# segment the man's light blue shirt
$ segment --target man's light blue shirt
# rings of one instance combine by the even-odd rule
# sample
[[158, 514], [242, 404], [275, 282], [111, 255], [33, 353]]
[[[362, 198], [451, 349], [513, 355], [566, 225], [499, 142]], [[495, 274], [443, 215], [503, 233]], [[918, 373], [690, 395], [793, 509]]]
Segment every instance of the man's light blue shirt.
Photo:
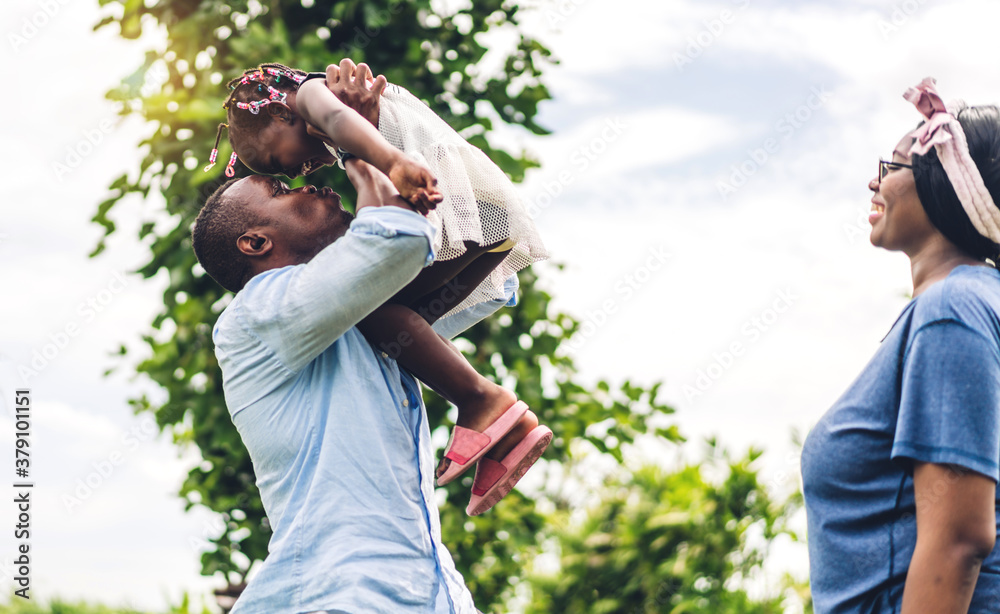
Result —
[[[221, 314], [213, 333], [229, 411], [252, 459], [263, 504], [273, 531], [267, 556], [233, 609], [233, 614], [296, 614], [325, 610], [358, 613], [476, 613], [472, 598], [441, 539], [438, 509], [434, 501], [433, 457], [425, 411], [417, 382], [392, 359], [368, 343], [354, 325], [397, 292], [433, 261], [433, 227], [421, 216], [396, 207], [363, 208], [344, 236], [305, 264], [270, 270], [254, 277]], [[502, 307], [504, 299], [480, 304], [442, 320], [434, 328], [450, 338]], [[511, 303], [518, 283], [513, 276], [506, 287]]]

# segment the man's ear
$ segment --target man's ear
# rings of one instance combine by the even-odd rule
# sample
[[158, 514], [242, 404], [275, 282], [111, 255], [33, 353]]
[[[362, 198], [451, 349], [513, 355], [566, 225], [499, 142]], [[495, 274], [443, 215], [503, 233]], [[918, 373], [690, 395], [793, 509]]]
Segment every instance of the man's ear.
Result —
[[289, 123], [296, 117], [295, 113], [285, 102], [273, 101], [264, 107], [264, 108], [273, 119], [277, 119]]
[[264, 256], [271, 252], [274, 246], [273, 242], [269, 236], [259, 231], [252, 230], [246, 232], [237, 239], [237, 247], [241, 253], [251, 257], [259, 257]]

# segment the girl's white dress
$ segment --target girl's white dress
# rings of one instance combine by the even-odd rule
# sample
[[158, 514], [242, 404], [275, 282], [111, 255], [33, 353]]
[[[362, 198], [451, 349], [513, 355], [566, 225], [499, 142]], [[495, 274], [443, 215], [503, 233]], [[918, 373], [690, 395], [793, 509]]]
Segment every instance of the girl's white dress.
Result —
[[523, 201], [510, 180], [480, 149], [470, 144], [425, 104], [402, 87], [390, 84], [385, 90], [380, 101], [379, 131], [389, 143], [428, 166], [437, 180], [444, 199], [426, 218], [438, 228], [435, 250], [437, 261], [452, 260], [467, 251], [464, 242], [473, 241], [479, 245], [490, 245], [511, 240], [514, 244], [506, 258], [465, 300], [445, 313], [445, 317], [479, 303], [504, 297], [503, 287], [506, 279], [535, 262], [547, 258], [546, 250]]

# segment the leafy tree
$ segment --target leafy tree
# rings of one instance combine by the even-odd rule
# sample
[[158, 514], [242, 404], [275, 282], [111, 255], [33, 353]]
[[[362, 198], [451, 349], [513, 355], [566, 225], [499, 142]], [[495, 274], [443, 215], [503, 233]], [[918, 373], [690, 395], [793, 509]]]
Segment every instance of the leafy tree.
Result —
[[[138, 172], [125, 172], [111, 184], [93, 219], [114, 234], [116, 215], [142, 215], [144, 221], [137, 238], [149, 246], [149, 260], [139, 271], [144, 277], [167, 276], [162, 308], [143, 339], [150, 355], [135, 368], [166, 392], [163, 401], [144, 395], [130, 401], [136, 412], [151, 412], [180, 445], [196, 447], [204, 461], [190, 471], [179, 493], [189, 507], [200, 504], [220, 514], [225, 526], [200, 558], [204, 575], [221, 574], [237, 592], [252, 563], [264, 559], [270, 533], [255, 484], [253, 468], [225, 407], [221, 377], [211, 342], [212, 325], [230, 297], [199, 268], [190, 245], [190, 227], [205, 199], [221, 182], [222, 163], [206, 174], [202, 170], [223, 114], [224, 82], [244, 69], [269, 60], [316, 71], [345, 57], [367, 62], [391, 81], [403, 84], [497, 162], [516, 182], [536, 163], [523, 153], [492, 148], [487, 137], [498, 120], [543, 135], [546, 131], [535, 122], [538, 103], [550, 97], [539, 78], [550, 51], [518, 29], [518, 5], [506, 0], [480, 0], [449, 13], [441, 13], [425, 0], [100, 0], [108, 14], [96, 27], [118, 27], [122, 37], [136, 40], [145, 29], [159, 27], [166, 31], [165, 47], [147, 53], [145, 63], [107, 95], [119, 103], [122, 115], [137, 114], [155, 128], [141, 144], [142, 159]], [[655, 428], [672, 409], [657, 400], [658, 387], [600, 382], [589, 388], [578, 382], [572, 360], [559, 347], [578, 330], [578, 321], [549, 309], [550, 297], [531, 271], [521, 274], [520, 306], [476, 326], [465, 334], [470, 359], [480, 372], [514, 389], [556, 434], [546, 458], [554, 473], [589, 452], [622, 462], [623, 450], [641, 434], [655, 434], [670, 442], [682, 440], [675, 427]], [[464, 513], [471, 476], [450, 484], [442, 514], [443, 535], [482, 610], [510, 600], [534, 554], [566, 526], [559, 518], [569, 506], [566, 494], [550, 484], [530, 498], [516, 491], [491, 513], [470, 520]], [[504, 31], [514, 34], [512, 47], [489, 49], [500, 56], [496, 72], [487, 72], [487, 45], [498, 41], [483, 36]], [[349, 196], [354, 193], [342, 172], [329, 168], [310, 178]], [[447, 429], [447, 404], [431, 394], [427, 402], [431, 430]], [[556, 514], [542, 512], [541, 500]], [[93, 255], [105, 249], [103, 239]]]
[[[789, 501], [774, 501], [760, 484], [753, 464], [761, 452], [752, 450], [736, 461], [711, 442], [711, 455], [702, 461], [668, 473], [660, 467], [645, 467], [628, 476], [627, 481], [615, 480], [604, 487], [600, 505], [590, 510], [583, 522], [564, 526], [559, 535], [560, 568], [557, 574], [534, 574], [530, 613], [652, 614], [656, 612], [770, 614], [783, 613], [785, 600], [804, 602], [793, 580], [785, 578], [780, 595], [753, 599], [747, 595], [745, 580], [759, 574], [770, 544], [780, 534], [795, 536], [787, 528], [788, 517], [798, 509], [797, 496]], [[727, 476], [717, 483], [707, 480], [702, 469], [710, 466]]]
[[[222, 83], [245, 68], [268, 60], [318, 70], [345, 57], [368, 62], [392, 81], [404, 83], [518, 180], [533, 161], [491, 148], [485, 136], [495, 120], [521, 125], [537, 133], [545, 132], [534, 121], [538, 102], [549, 97], [537, 78], [549, 51], [530, 38], [520, 37], [496, 74], [482, 74], [476, 66], [487, 50], [477, 37], [484, 32], [516, 28], [517, 8], [496, 0], [481, 2], [450, 15], [436, 15], [428, 1], [335, 2], [331, 1], [179, 0], [100, 0], [109, 12], [97, 27], [117, 26], [124, 38], [136, 39], [146, 27], [164, 26], [168, 40], [162, 51], [148, 51], [144, 65], [107, 96], [120, 103], [122, 115], [138, 114], [156, 128], [142, 144], [144, 156], [138, 173], [124, 173], [111, 184], [109, 198], [100, 204], [94, 219], [110, 234], [115, 231], [114, 215], [117, 207], [131, 195], [154, 204], [140, 213], [146, 217], [138, 238], [150, 246], [150, 260], [139, 272], [148, 278], [165, 271], [169, 279], [162, 309], [144, 340], [152, 354], [137, 369], [164, 389], [167, 399], [160, 404], [145, 396], [132, 400], [136, 411], [153, 411], [161, 428], [170, 429], [178, 443], [196, 445], [205, 461], [191, 471], [180, 492], [191, 505], [202, 504], [220, 513], [228, 528], [212, 540], [215, 547], [201, 557], [204, 574], [222, 572], [233, 584], [240, 584], [251, 562], [264, 558], [269, 532], [255, 485], [252, 466], [225, 408], [219, 370], [212, 350], [211, 327], [229, 297], [197, 265], [189, 240], [190, 227], [203, 201], [221, 181], [222, 163], [209, 174], [201, 173], [223, 113], [221, 105], [227, 92]], [[353, 193], [343, 174], [333, 168], [315, 179], [346, 194]], [[481, 361], [497, 351], [496, 343], [479, 351]], [[445, 412], [437, 405], [435, 425]], [[553, 349], [556, 342], [541, 340]]]

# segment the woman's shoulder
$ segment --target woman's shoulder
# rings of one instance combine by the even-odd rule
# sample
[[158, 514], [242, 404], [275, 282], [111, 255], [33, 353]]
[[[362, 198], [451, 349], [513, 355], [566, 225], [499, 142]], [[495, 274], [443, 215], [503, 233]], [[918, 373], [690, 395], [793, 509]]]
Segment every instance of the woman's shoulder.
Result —
[[917, 327], [939, 321], [956, 321], [990, 336], [1000, 339], [1000, 271], [991, 267], [962, 265], [956, 268], [944, 279], [934, 284], [915, 300], [913, 318]]

